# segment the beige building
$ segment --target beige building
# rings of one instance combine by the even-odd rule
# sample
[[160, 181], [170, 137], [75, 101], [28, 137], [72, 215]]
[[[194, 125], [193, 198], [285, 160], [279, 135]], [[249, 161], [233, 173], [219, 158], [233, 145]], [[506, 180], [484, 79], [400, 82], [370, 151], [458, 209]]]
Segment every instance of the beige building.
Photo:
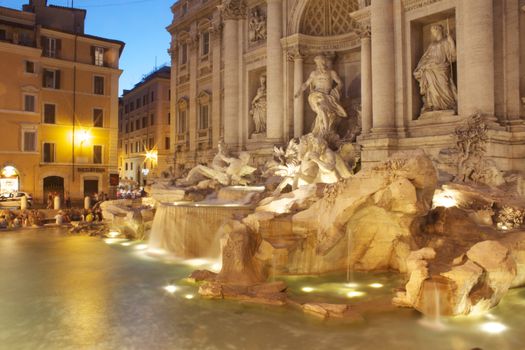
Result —
[[111, 192], [110, 180], [118, 184], [117, 146], [118, 100], [119, 58], [124, 47], [123, 42], [88, 35], [84, 31], [85, 10], [48, 5], [45, 0], [32, 0], [20, 11], [0, 6], [0, 129], [2, 133], [0, 140], [0, 165], [3, 170], [0, 179], [0, 192], [19, 190], [28, 192], [38, 199], [45, 197], [48, 192], [69, 193], [72, 198], [81, 198], [85, 195], [100, 191]]
[[119, 125], [119, 172], [121, 180], [130, 180], [138, 185], [144, 185], [148, 177], [156, 176], [167, 169], [170, 156], [171, 145], [170, 130], [171, 121], [170, 112], [170, 81], [171, 67], [163, 66], [149, 74], [131, 90], [125, 90], [120, 102]]
[[[212, 150], [221, 137], [234, 150], [248, 149], [258, 158], [268, 157], [274, 144], [283, 144], [312, 130], [316, 115], [310, 106], [308, 91], [293, 97], [315, 68], [314, 58], [320, 54], [329, 58], [330, 66], [342, 80], [340, 103], [349, 117], [337, 121], [340, 137], [355, 136], [351, 139], [360, 147], [362, 163], [365, 167], [384, 159], [396, 151], [422, 148], [437, 160], [454, 141], [454, 131], [474, 114], [480, 113], [488, 127], [487, 155], [502, 170], [525, 170], [525, 128], [522, 98], [525, 94], [525, 16], [523, 0], [210, 0], [180, 0], [171, 7], [175, 18], [167, 30], [172, 34], [171, 50], [172, 62], [172, 94], [171, 113], [175, 116], [172, 137], [178, 169], [209, 161]], [[263, 73], [266, 77], [265, 106], [254, 113], [254, 100], [260, 90]], [[435, 80], [422, 70], [433, 67], [426, 61], [441, 60]], [[266, 113], [263, 133], [254, 117]], [[362, 126], [357, 136], [347, 133], [357, 125]], [[440, 103], [441, 94], [449, 94], [444, 103]]]

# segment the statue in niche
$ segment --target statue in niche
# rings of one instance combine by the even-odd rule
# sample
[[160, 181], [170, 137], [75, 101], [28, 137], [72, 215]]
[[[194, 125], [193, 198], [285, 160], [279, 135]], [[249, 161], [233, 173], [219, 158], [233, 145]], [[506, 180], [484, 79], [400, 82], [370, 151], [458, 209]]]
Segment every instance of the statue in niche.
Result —
[[189, 186], [197, 184], [202, 181], [208, 179], [214, 180], [224, 186], [235, 185], [247, 185], [250, 181], [246, 177], [254, 173], [257, 169], [248, 165], [251, 157], [249, 153], [245, 152], [241, 152], [238, 158], [228, 156], [222, 141], [218, 145], [218, 152], [214, 157], [212, 161], [211, 167], [203, 165], [198, 165], [191, 169], [186, 178], [177, 181], [177, 186]]
[[255, 43], [266, 39], [267, 36], [266, 19], [264, 15], [260, 14], [259, 10], [256, 7], [251, 13], [248, 26], [249, 26], [249, 42]]
[[416, 69], [413, 74], [420, 86], [420, 93], [423, 99], [423, 105], [421, 113], [436, 111], [456, 110], [457, 102], [457, 92], [452, 75], [452, 63], [456, 61], [456, 49], [454, 41], [449, 32], [445, 38], [444, 30], [442, 25], [436, 24], [431, 27], [432, 41], [420, 60]]
[[338, 117], [343, 118], [349, 117], [340, 103], [341, 91], [343, 87], [342, 81], [336, 72], [328, 68], [327, 59], [324, 55], [319, 55], [314, 58], [316, 69], [310, 75], [308, 79], [295, 94], [296, 99], [308, 88], [310, 88], [310, 93], [308, 98], [309, 104], [313, 111], [317, 114], [312, 132], [316, 137], [326, 138], [334, 133], [334, 123]]
[[257, 91], [256, 95], [253, 99], [251, 104], [250, 115], [252, 116], [255, 126], [254, 134], [262, 134], [266, 132], [267, 103], [266, 77], [266, 74], [262, 74], [260, 77], [260, 86]]

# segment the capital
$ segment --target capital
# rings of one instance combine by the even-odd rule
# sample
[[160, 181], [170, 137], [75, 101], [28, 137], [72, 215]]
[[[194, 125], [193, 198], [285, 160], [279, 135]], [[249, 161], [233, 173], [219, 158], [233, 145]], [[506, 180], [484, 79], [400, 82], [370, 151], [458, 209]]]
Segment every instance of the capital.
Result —
[[221, 12], [224, 20], [228, 20], [232, 19], [234, 20], [239, 19], [246, 18], [247, 14], [247, 7], [244, 0], [223, 0], [221, 4], [217, 7]]

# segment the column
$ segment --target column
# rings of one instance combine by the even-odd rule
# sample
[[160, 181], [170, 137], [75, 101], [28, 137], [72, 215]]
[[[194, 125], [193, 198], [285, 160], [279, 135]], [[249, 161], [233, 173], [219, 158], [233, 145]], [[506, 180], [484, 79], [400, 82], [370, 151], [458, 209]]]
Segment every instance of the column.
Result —
[[212, 120], [211, 118], [212, 128], [212, 146], [214, 149], [217, 145], [221, 136], [222, 119], [221, 106], [221, 54], [221, 47], [222, 43], [221, 40], [222, 26], [220, 22], [220, 12], [215, 12], [213, 16], [213, 22], [212, 27], [210, 30], [212, 41], [212, 107], [211, 111]]
[[373, 99], [372, 103], [373, 113], [373, 132], [379, 134], [387, 134], [393, 130], [395, 117], [395, 71], [394, 48], [394, 35], [393, 4], [393, 0], [372, 0], [371, 9], [371, 30], [373, 34], [371, 40], [372, 89]]
[[372, 80], [371, 57], [371, 45], [370, 32], [363, 34], [361, 40], [361, 107], [362, 129], [362, 134], [364, 135], [369, 133], [372, 127]]
[[198, 67], [197, 69], [199, 55], [196, 23], [194, 22], [190, 30], [190, 36], [187, 41], [189, 58], [188, 57], [189, 81], [189, 102], [187, 115], [188, 119], [189, 143], [190, 151], [194, 159], [195, 159], [198, 146], [198, 128], [197, 121], [198, 115], [197, 108], [198, 110], [197, 97], [199, 92], [197, 91], [198, 71]]
[[239, 88], [239, 40], [238, 36], [239, 32], [239, 27], [238, 20], [245, 12], [245, 7], [243, 1], [239, 0], [232, 0], [234, 1], [224, 2], [221, 8], [223, 14], [224, 24], [223, 34], [224, 52], [224, 140], [227, 145], [237, 146], [239, 143], [239, 97], [240, 93]]
[[461, 115], [470, 115], [480, 112], [492, 116], [494, 115], [494, 107], [495, 103], [494, 94], [494, 49], [493, 0], [463, 0], [460, 2], [461, 16], [460, 14], [463, 34], [458, 49], [462, 51], [461, 56], [464, 60], [461, 66], [464, 72], [458, 72], [460, 80], [458, 83], [461, 90], [459, 104]]
[[177, 137], [176, 129], [177, 130], [178, 119], [177, 102], [178, 102], [177, 93], [178, 78], [177, 74], [178, 64], [178, 45], [175, 34], [172, 32], [172, 41], [170, 50], [171, 60], [171, 65], [170, 88], [171, 92], [170, 103], [171, 125], [169, 126], [170, 134], [170, 146], [168, 162], [168, 166], [173, 165], [174, 169], [176, 169], [175, 164]]
[[[294, 98], [294, 117], [294, 137], [297, 138], [304, 134], [304, 93], [301, 93], [299, 97]], [[299, 91], [303, 82], [304, 78], [303, 60], [303, 56], [299, 50], [293, 54], [294, 68], [294, 83], [293, 90], [294, 94]]]
[[283, 130], [283, 110], [284, 106], [283, 101], [283, 53], [281, 44], [282, 30], [282, 4], [281, 0], [267, 0], [267, 102], [268, 106], [267, 113], [267, 138], [278, 140], [282, 140]]

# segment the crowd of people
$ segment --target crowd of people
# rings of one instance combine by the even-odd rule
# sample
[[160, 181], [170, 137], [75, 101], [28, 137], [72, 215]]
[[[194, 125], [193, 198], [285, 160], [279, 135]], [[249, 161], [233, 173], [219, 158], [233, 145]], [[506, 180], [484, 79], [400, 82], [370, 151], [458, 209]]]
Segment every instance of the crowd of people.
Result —
[[64, 204], [64, 209], [59, 210], [53, 217], [46, 217], [45, 212], [37, 209], [15, 210], [4, 210], [0, 211], [0, 229], [13, 229], [25, 227], [36, 227], [43, 226], [47, 223], [54, 223], [60, 225], [76, 222], [94, 223], [103, 221], [102, 211], [100, 205], [103, 201], [108, 200], [109, 196], [105, 192], [96, 193], [91, 197], [94, 204], [91, 209], [84, 209], [72, 208], [71, 199], [68, 192], [62, 199], [62, 195], [56, 192], [50, 192], [47, 196], [47, 205], [46, 209], [53, 209], [55, 197], [59, 197]]

